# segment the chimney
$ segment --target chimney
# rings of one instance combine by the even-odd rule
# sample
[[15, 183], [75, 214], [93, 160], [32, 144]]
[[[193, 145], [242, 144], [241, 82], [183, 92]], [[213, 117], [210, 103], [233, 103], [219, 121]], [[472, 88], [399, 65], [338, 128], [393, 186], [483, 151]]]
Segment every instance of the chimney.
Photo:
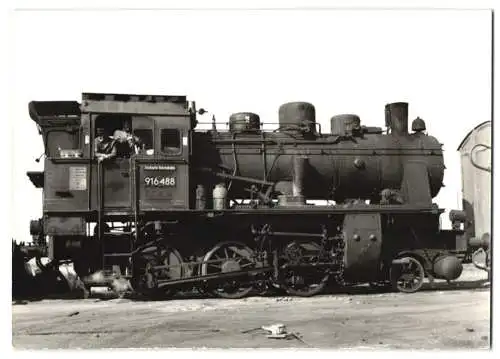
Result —
[[385, 119], [386, 127], [390, 128], [391, 134], [396, 135], [404, 135], [408, 134], [408, 103], [402, 102], [395, 103], [390, 103], [385, 106]]

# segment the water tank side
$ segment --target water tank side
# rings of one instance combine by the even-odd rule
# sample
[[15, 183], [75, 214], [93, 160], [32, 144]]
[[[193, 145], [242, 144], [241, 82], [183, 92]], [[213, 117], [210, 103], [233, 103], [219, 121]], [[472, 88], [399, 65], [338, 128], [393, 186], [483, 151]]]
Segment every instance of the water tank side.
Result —
[[[482, 236], [487, 233], [491, 233], [491, 172], [490, 172], [474, 167], [475, 197], [474, 211], [475, 213], [475, 231], [477, 236]], [[485, 168], [491, 167], [491, 150], [486, 148], [477, 148], [471, 155], [478, 164]], [[491, 126], [484, 126], [475, 131], [475, 143], [487, 145], [491, 148]]]
[[491, 150], [485, 147], [473, 150], [477, 144], [485, 145], [491, 148], [491, 122], [485, 122], [472, 130], [461, 143], [459, 149], [461, 160], [462, 186], [462, 200], [463, 210], [467, 213], [467, 217], [471, 222], [467, 231], [470, 236], [480, 237], [487, 233], [491, 233], [491, 172], [477, 167], [473, 165], [473, 161], [485, 168], [491, 167]]

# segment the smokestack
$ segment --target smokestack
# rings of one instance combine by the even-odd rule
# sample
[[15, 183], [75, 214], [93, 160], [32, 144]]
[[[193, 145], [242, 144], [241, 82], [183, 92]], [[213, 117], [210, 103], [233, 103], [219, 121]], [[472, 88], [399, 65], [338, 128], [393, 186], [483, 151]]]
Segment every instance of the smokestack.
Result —
[[390, 103], [385, 106], [385, 117], [386, 127], [390, 128], [392, 134], [397, 135], [404, 135], [408, 134], [408, 103], [402, 102], [396, 103]]

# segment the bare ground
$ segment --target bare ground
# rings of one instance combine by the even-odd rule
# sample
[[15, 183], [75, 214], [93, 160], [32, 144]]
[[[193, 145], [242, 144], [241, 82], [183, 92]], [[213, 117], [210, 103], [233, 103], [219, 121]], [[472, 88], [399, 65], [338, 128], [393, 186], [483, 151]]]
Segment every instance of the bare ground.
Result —
[[[388, 293], [376, 293], [366, 287], [356, 287], [335, 295], [324, 295], [311, 298], [285, 297], [252, 297], [239, 300], [207, 299], [179, 299], [147, 302], [128, 299], [45, 300], [12, 306], [13, 346], [18, 349], [95, 348], [211, 347], [226, 348], [323, 348], [342, 349], [346, 348], [413, 349], [453, 349], [490, 348], [490, 289], [485, 283], [486, 274], [467, 266], [460, 279], [451, 285], [441, 282], [414, 294]], [[269, 339], [260, 327], [276, 323], [284, 323], [289, 333], [297, 333], [299, 338]]]

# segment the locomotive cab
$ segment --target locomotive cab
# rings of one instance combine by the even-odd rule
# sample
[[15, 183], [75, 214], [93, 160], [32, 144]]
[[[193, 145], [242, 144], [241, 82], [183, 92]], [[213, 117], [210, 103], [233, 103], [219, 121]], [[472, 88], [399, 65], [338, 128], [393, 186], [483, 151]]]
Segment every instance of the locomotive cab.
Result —
[[[114, 222], [135, 223], [139, 217], [149, 213], [156, 214], [189, 209], [189, 164], [192, 117], [185, 97], [165, 96], [142, 96], [84, 93], [81, 104], [64, 102], [50, 103], [35, 102], [30, 104], [30, 114], [37, 124], [43, 137], [45, 146], [44, 173], [29, 174], [44, 191], [43, 204], [43, 233], [49, 236], [49, 257], [59, 259], [71, 257], [71, 252], [77, 252], [92, 242], [84, 239], [95, 233], [100, 238], [108, 238], [106, 223]], [[114, 155], [99, 161], [98, 141], [108, 141]], [[127, 136], [138, 140], [128, 150]], [[104, 230], [92, 232], [90, 225], [93, 223]], [[123, 253], [131, 249], [122, 247]]]
[[[89, 131], [92, 135], [92, 144], [96, 141], [98, 132], [104, 132], [105, 136], [113, 134], [112, 139], [115, 150], [114, 156], [108, 160], [97, 161], [96, 146], [88, 146], [87, 151], [91, 157], [96, 180], [95, 196], [93, 196], [94, 209], [112, 213], [123, 213], [131, 214], [135, 212], [162, 211], [189, 209], [188, 187], [189, 141], [191, 126], [190, 114], [185, 97], [142, 96], [85, 94], [82, 109], [83, 115], [86, 119]], [[121, 141], [117, 136], [117, 131], [131, 138]], [[135, 143], [126, 143], [130, 140]]]

